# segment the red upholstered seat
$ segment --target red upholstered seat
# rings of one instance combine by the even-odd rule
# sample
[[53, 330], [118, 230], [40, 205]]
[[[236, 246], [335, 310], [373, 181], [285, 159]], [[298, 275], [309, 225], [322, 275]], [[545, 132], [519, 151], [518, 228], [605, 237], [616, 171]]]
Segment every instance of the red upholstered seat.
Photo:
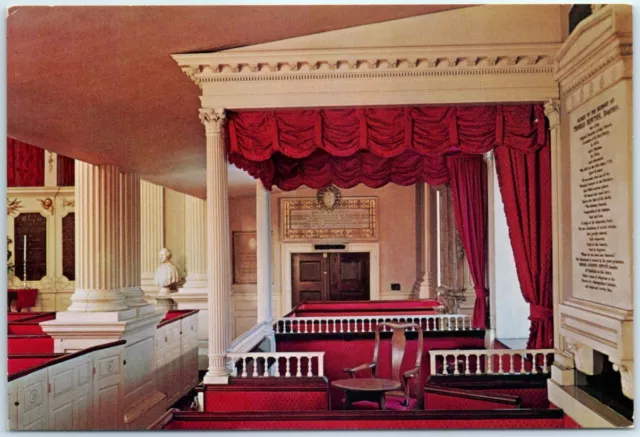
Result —
[[[408, 407], [404, 405], [404, 396], [385, 396], [385, 409], [395, 411], [406, 411], [415, 410], [419, 409], [418, 401], [414, 398], [409, 398], [409, 402]], [[353, 402], [350, 409], [359, 410], [379, 410], [379, 406], [375, 402], [365, 401]]]

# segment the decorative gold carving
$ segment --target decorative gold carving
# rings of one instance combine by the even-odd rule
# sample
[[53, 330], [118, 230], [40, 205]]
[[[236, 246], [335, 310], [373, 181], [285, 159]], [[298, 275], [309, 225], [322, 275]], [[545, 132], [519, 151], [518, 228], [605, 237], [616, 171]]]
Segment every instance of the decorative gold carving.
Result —
[[558, 126], [559, 126], [560, 117], [560, 113], [559, 102], [556, 98], [548, 101], [544, 104], [544, 111], [545, 115], [549, 120], [549, 129], [551, 130]]
[[49, 171], [50, 173], [54, 171], [54, 163], [55, 165], [54, 153], [50, 152], [47, 152], [48, 156], [48, 161]]
[[281, 232], [283, 240], [318, 240], [322, 239], [349, 240], [373, 240], [378, 238], [377, 231], [377, 199], [370, 197], [355, 197], [351, 198], [341, 198], [339, 203], [335, 205], [333, 209], [328, 210], [315, 198], [281, 198]]
[[317, 191], [317, 200], [322, 208], [328, 210], [332, 210], [339, 206], [341, 198], [341, 193], [339, 189], [333, 186], [330, 186]]
[[633, 367], [632, 363], [629, 365], [622, 365], [613, 363], [613, 370], [619, 372], [621, 377], [621, 386], [623, 394], [630, 399], [634, 399], [633, 380]]
[[67, 199], [63, 199], [62, 204], [63, 207], [75, 207], [75, 200], [73, 199], [71, 200]]
[[207, 135], [216, 134], [222, 133], [225, 121], [226, 121], [226, 114], [224, 110], [219, 110], [207, 108], [199, 109], [199, 114], [200, 120], [203, 124]]
[[8, 198], [7, 199], [7, 215], [10, 216], [16, 216], [19, 214], [19, 210], [22, 208], [21, 201], [16, 198], [12, 200]]
[[456, 256], [458, 260], [462, 260], [463, 259], [465, 255], [464, 251], [464, 247], [460, 238], [459, 234], [456, 232], [455, 245], [456, 243]]
[[55, 209], [53, 201], [51, 198], [46, 198], [44, 199], [37, 199], [40, 203], [42, 208], [46, 211], [50, 212], [52, 216], [53, 214], [54, 216], [54, 211]]

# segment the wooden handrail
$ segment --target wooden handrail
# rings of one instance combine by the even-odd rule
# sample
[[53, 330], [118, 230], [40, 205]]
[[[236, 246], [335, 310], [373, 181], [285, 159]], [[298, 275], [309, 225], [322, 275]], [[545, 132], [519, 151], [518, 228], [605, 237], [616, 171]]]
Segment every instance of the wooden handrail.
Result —
[[483, 393], [478, 393], [471, 390], [455, 389], [428, 384], [424, 388], [425, 393], [429, 393], [452, 396], [461, 398], [486, 401], [519, 406], [521, 402], [520, 396], [515, 396], [503, 394]]

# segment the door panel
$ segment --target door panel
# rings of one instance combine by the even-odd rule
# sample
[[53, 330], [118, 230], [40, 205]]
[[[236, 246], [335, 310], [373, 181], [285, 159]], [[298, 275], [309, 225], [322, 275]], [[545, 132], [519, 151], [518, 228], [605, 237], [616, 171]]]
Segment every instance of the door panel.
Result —
[[304, 254], [292, 254], [292, 276], [293, 304], [296, 305], [303, 301], [322, 301], [369, 300], [370, 296], [369, 283], [369, 253], [306, 253]]
[[326, 300], [327, 288], [326, 280], [327, 264], [327, 258], [320, 253], [314, 253], [310, 254], [292, 254], [293, 305], [296, 305], [303, 301], [319, 301]]
[[358, 300], [369, 300], [369, 253], [333, 253], [331, 256], [331, 300], [341, 301]]

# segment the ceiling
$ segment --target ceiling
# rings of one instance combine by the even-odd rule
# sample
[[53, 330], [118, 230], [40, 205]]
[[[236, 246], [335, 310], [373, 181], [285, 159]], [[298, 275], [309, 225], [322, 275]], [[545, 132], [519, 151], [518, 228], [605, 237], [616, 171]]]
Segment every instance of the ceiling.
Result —
[[[107, 7], [14, 7], [9, 10], [7, 20], [7, 136], [74, 158], [96, 164], [114, 164], [125, 170], [139, 173], [145, 179], [194, 196], [205, 198], [205, 132], [198, 119], [199, 90], [180, 70], [169, 55], [174, 53], [207, 52], [250, 45], [355, 26], [460, 8], [465, 6], [435, 5], [405, 5], [353, 6], [196, 6], [180, 7], [165, 6]], [[232, 195], [248, 194], [254, 187], [244, 172], [230, 170], [230, 189]]]

